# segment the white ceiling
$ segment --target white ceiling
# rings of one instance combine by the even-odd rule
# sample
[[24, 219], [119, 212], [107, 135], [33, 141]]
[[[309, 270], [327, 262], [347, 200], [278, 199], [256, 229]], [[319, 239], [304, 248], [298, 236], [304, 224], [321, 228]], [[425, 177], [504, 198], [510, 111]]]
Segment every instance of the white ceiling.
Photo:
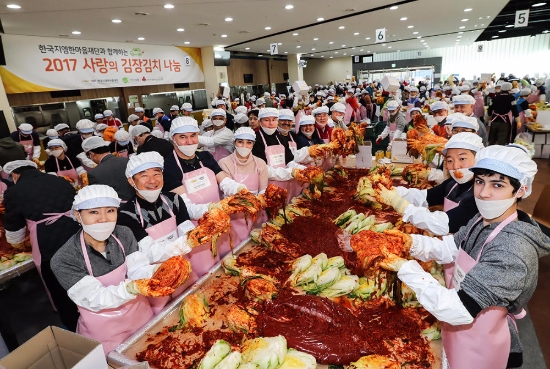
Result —
[[[424, 47], [417, 36], [422, 36], [430, 48], [454, 46], [459, 35], [461, 45], [471, 44], [509, 0], [419, 0], [415, 1], [353, 0], [281, 0], [151, 0], [2, 0], [0, 4], [0, 17], [6, 34], [13, 34], [58, 37], [62, 35], [80, 39], [122, 42], [130, 41], [136, 43], [138, 37], [145, 37], [144, 44], [175, 45], [194, 47], [239, 45], [226, 49], [266, 54], [270, 43], [280, 43], [279, 53], [300, 54], [329, 57], [418, 49]], [[386, 28], [387, 42], [384, 46], [374, 43], [376, 28]], [[397, 10], [386, 8], [358, 15], [352, 14], [390, 5], [394, 2], [400, 4]], [[20, 4], [21, 9], [7, 9], [6, 4]], [[165, 9], [164, 5], [169, 2], [174, 5], [174, 9]], [[112, 23], [111, 19], [121, 19], [121, 24]], [[71, 31], [80, 31], [82, 35], [72, 35]], [[285, 5], [293, 5], [294, 9], [286, 10]], [[145, 12], [147, 16], [134, 15], [138, 12]], [[270, 37], [255, 41], [247, 41], [266, 36]], [[333, 18], [347, 17], [341, 20], [329, 21]], [[318, 17], [324, 18], [326, 22], [317, 22]], [[231, 22], [224, 21], [226, 17], [234, 18]], [[178, 32], [176, 28], [184, 28], [185, 32]], [[407, 17], [407, 21], [400, 21], [400, 17]], [[298, 30], [285, 32], [306, 26]], [[465, 12], [468, 7], [473, 10]]]

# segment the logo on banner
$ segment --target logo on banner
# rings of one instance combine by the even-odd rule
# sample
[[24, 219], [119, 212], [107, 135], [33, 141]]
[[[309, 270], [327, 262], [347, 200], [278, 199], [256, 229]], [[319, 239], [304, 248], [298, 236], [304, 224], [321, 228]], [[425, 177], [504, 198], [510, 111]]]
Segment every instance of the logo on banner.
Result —
[[129, 83], [129, 79], [127, 77], [123, 77], [122, 80], [122, 82], [126, 84]]
[[130, 51], [130, 55], [135, 57], [142, 56], [144, 52], [139, 48], [134, 48]]

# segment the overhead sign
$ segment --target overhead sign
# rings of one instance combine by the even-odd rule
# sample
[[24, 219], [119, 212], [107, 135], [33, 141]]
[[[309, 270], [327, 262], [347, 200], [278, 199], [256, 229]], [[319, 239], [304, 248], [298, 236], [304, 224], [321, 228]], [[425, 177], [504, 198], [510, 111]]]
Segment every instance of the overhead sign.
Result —
[[483, 45], [478, 45], [477, 48], [478, 53], [479, 52], [483, 52]]
[[81, 40], [13, 35], [1, 35], [7, 64], [0, 67], [0, 74], [7, 94], [34, 92], [151, 85], [199, 82], [204, 82], [200, 49], [171, 46], [163, 46]]
[[277, 43], [274, 43], [270, 44], [270, 47], [271, 55], [277, 55], [278, 53], [278, 45]]
[[386, 29], [384, 28], [382, 29], [377, 29], [376, 32], [375, 37], [376, 39], [376, 43], [381, 43], [386, 42]]
[[529, 15], [529, 9], [525, 9], [527, 10], [520, 10], [516, 11], [515, 22], [514, 27], [516, 28], [521, 27], [525, 27], [528, 25]]

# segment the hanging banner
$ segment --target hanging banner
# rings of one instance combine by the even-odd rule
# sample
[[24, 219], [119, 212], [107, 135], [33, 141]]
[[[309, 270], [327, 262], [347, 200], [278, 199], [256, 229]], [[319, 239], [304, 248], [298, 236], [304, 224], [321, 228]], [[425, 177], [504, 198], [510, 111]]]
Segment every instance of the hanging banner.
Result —
[[42, 37], [11, 35], [1, 35], [7, 66], [0, 66], [0, 74], [7, 94], [33, 92], [151, 85], [181, 83], [204, 82], [201, 53], [200, 49], [183, 47], [134, 44]]

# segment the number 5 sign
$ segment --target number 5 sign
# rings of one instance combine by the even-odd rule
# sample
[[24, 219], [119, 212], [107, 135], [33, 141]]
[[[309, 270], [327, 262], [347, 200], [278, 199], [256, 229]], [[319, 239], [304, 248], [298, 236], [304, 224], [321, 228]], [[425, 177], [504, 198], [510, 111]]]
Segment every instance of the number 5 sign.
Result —
[[374, 43], [381, 43], [386, 42], [386, 32], [385, 28], [381, 29], [377, 29], [376, 32], [375, 36], [376, 38], [376, 42]]
[[520, 27], [525, 27], [528, 25], [529, 15], [529, 9], [525, 10], [520, 10], [516, 12], [514, 28]]

